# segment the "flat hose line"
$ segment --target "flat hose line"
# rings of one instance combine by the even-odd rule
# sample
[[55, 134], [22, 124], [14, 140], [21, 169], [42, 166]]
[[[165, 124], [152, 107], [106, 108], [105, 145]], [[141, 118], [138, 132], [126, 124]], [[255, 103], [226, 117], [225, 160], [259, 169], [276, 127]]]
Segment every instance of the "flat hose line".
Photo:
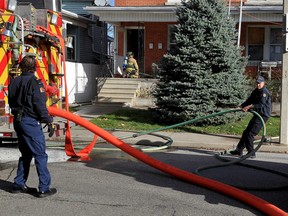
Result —
[[[113, 145], [119, 148], [130, 155], [152, 167], [177, 178], [184, 181], [206, 188], [210, 189], [240, 201], [249, 205], [268, 215], [275, 216], [281, 216], [285, 215], [288, 216], [288, 213], [274, 205], [254, 195], [244, 191], [218, 181], [200, 176], [180, 169], [162, 162], [132, 147], [126, 143], [94, 124], [78, 116], [67, 111], [62, 110], [55, 107], [47, 107], [50, 115], [58, 116], [78, 124], [97, 135], [106, 140]], [[222, 112], [225, 113], [238, 111], [240, 110], [230, 110]], [[218, 114], [212, 114], [208, 116], [215, 116]]]

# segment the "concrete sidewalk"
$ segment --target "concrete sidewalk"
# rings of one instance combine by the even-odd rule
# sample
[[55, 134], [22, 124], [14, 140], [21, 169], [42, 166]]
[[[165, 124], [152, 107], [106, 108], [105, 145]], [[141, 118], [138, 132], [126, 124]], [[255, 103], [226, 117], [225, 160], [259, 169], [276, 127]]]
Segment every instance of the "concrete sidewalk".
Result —
[[[239, 136], [220, 135], [208, 134], [189, 133], [169, 132], [158, 132], [155, 134], [160, 134], [169, 137], [173, 140], [172, 147], [188, 147], [193, 148], [202, 149], [221, 150], [219, 151], [235, 148], [240, 138]], [[78, 108], [80, 110], [74, 113], [88, 120], [99, 116], [104, 114], [113, 112], [122, 108], [125, 105], [118, 103], [98, 103], [100, 104], [82, 106]], [[288, 153], [288, 146], [282, 145], [279, 144], [279, 138], [274, 138], [271, 142], [263, 144], [259, 150], [265, 152]], [[73, 130], [73, 135], [80, 138], [83, 134], [86, 138], [92, 139], [94, 134], [89, 134], [89, 132], [82, 130]], [[145, 140], [153, 143], [159, 141], [159, 138], [148, 135], [144, 135], [137, 138], [138, 143], [140, 139]], [[117, 137], [123, 137], [128, 136], [132, 134], [131, 132], [118, 131], [116, 132], [110, 132]], [[257, 139], [262, 137], [256, 137]]]
[[[156, 135], [142, 135], [136, 138], [132, 137], [135, 132], [119, 131], [109, 131], [112, 135], [121, 139], [125, 142], [131, 144], [151, 146], [157, 146], [165, 144], [168, 141], [160, 137], [164, 136], [169, 138], [173, 141], [171, 147], [174, 148], [184, 148], [201, 149], [217, 151], [229, 150], [235, 148], [240, 138], [239, 136], [220, 135], [177, 132], [157, 132]], [[102, 104], [80, 106], [75, 114], [79, 115], [89, 121], [94, 118], [104, 114], [113, 112], [122, 108], [125, 105], [118, 103], [113, 104], [109, 103], [100, 103]], [[50, 146], [64, 146], [65, 137], [62, 133], [59, 137], [48, 138], [47, 133], [47, 154], [48, 152], [50, 162], [65, 161], [69, 158], [65, 154], [63, 147], [58, 150]], [[72, 139], [73, 143], [87, 143], [87, 144], [93, 140], [94, 134], [82, 127], [71, 124]], [[20, 154], [17, 148], [3, 148], [2, 146], [1, 151], [0, 163], [5, 166], [12, 161], [17, 161]], [[288, 153], [288, 146], [281, 145], [279, 144], [279, 139], [274, 139], [273, 142], [264, 143], [259, 150], [259, 152]], [[108, 145], [100, 136], [97, 140], [96, 146], [99, 147], [99, 142], [106, 147], [111, 147], [112, 145], [108, 143]], [[60, 121], [64, 122], [64, 119], [60, 119], [55, 118], [55, 121]]]

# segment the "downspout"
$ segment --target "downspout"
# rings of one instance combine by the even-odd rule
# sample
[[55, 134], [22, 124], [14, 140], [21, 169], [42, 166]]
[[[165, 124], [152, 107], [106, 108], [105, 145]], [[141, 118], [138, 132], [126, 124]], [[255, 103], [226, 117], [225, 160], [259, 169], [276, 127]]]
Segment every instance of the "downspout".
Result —
[[229, 0], [228, 13], [228, 18], [230, 16], [231, 8], [231, 0]]
[[113, 55], [114, 67], [113, 74], [114, 72], [114, 75], [117, 70], [117, 64], [116, 66], [117, 61], [116, 56], [117, 58], [118, 50], [118, 32], [116, 32], [117, 28], [116, 29], [116, 25], [114, 25], [114, 45], [113, 49], [114, 49]]

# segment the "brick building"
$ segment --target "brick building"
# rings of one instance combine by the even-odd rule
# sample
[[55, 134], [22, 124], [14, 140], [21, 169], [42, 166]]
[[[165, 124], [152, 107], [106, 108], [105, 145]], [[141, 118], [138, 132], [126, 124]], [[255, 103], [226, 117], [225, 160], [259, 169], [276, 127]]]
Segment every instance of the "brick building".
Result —
[[[89, 6], [84, 9], [88, 12], [99, 16], [100, 20], [114, 25], [115, 35], [115, 50], [114, 55], [115, 69], [122, 66], [125, 54], [129, 51], [133, 51], [140, 66], [140, 72], [147, 74], [153, 75], [153, 63], [157, 64], [162, 57], [173, 43], [173, 34], [171, 34], [173, 26], [177, 21], [175, 14], [176, 7], [182, 0], [115, 0], [115, 6]], [[249, 61], [245, 72], [253, 75], [260, 71], [264, 71], [271, 77], [271, 71], [281, 68], [282, 48], [282, 36], [283, 0], [227, 0], [227, 14], [235, 19], [237, 23], [235, 27], [238, 31], [238, 44], [244, 47], [243, 55], [249, 56]]]

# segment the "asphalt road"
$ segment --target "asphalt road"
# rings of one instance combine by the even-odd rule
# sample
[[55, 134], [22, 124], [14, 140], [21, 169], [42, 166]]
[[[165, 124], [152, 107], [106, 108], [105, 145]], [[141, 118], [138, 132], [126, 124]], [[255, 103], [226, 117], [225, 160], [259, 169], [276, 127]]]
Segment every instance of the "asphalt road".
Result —
[[[256, 215], [266, 215], [254, 208], [224, 195], [177, 179], [155, 169], [114, 148], [107, 151], [99, 148], [91, 153], [89, 161], [76, 161], [65, 157], [62, 150], [49, 150], [48, 154], [53, 162], [49, 163], [49, 167], [52, 177], [52, 186], [58, 188], [58, 193], [53, 196], [40, 199], [28, 194], [13, 194], [9, 193], [16, 171], [16, 164], [11, 163], [0, 171], [0, 206], [1, 216], [68, 215], [74, 215], [137, 216], [186, 216], [192, 216], [239, 215], [243, 216]], [[205, 170], [198, 174], [228, 184], [244, 187], [254, 187], [260, 191], [247, 191], [271, 203], [284, 211], [288, 211], [287, 199], [288, 189], [274, 190], [270, 191], [271, 187], [288, 185], [287, 178], [276, 175], [272, 173], [236, 165], [222, 167]], [[190, 172], [194, 172], [200, 167], [224, 163], [213, 157], [214, 151], [200, 150], [189, 148], [173, 148], [168, 150], [146, 153], [151, 156], [166, 163]], [[259, 152], [256, 159], [247, 159], [244, 163], [251, 164], [288, 173], [287, 155], [283, 154]], [[37, 175], [34, 167], [32, 166], [28, 186], [36, 187], [38, 183]], [[10, 149], [11, 152], [15, 151], [18, 149]]]

